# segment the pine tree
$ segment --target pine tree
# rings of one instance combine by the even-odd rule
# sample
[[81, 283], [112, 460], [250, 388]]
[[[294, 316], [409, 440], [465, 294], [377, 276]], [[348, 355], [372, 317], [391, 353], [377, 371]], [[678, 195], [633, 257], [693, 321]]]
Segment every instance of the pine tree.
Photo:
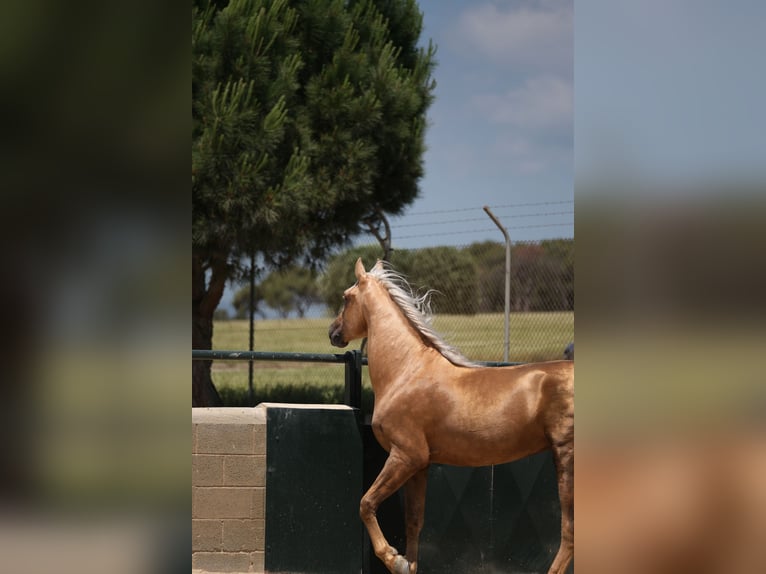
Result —
[[[423, 171], [422, 162], [425, 115], [432, 98], [433, 47], [417, 48], [422, 20], [415, 2], [403, 0], [374, 1], [314, 0], [232, 0], [228, 3], [197, 0], [192, 9], [192, 281], [193, 349], [209, 349], [212, 345], [212, 318], [227, 281], [239, 277], [241, 259], [258, 254], [268, 263], [280, 268], [301, 257], [315, 263], [360, 231], [360, 223], [378, 213], [398, 213], [416, 198]], [[220, 405], [207, 361], [194, 361], [193, 366], [193, 406]]]

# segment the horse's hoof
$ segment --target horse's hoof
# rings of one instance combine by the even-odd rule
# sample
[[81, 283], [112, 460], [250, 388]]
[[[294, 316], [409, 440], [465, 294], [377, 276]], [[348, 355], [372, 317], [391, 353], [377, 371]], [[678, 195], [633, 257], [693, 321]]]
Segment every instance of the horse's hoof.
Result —
[[409, 569], [409, 563], [402, 555], [397, 555], [394, 560], [394, 574], [409, 574], [410, 570]]

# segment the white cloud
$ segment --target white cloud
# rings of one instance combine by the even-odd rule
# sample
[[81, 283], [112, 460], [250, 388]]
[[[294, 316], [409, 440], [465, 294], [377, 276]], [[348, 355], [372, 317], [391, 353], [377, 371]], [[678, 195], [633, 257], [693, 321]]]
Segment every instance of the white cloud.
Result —
[[473, 101], [476, 108], [491, 121], [520, 128], [534, 130], [571, 130], [573, 113], [573, 89], [571, 83], [560, 78], [552, 76], [542, 76], [527, 79], [524, 84], [500, 94], [481, 94], [474, 96]]
[[540, 173], [572, 161], [573, 106], [573, 88], [571, 83], [555, 76], [530, 77], [520, 85], [499, 93], [486, 93], [474, 95], [470, 103], [475, 113], [485, 120], [486, 126], [494, 135], [491, 145], [493, 156], [497, 159], [503, 158], [517, 173], [526, 174]]
[[496, 133], [494, 140], [488, 143], [488, 151], [490, 155], [489, 161], [504, 165], [506, 169], [521, 175], [540, 174], [558, 170], [571, 164], [572, 159], [571, 146], [566, 146], [554, 141], [543, 141], [517, 134], [509, 130]]
[[487, 0], [463, 4], [451, 27], [447, 47], [453, 58], [445, 60], [445, 74], [459, 64], [459, 72], [441, 84], [441, 103], [450, 102], [453, 116], [448, 121], [465, 123], [467, 132], [482, 133], [482, 138], [471, 138], [471, 145], [476, 147], [476, 155], [463, 157], [465, 164], [480, 165], [483, 171], [505, 170], [514, 175], [544, 175], [570, 170], [572, 161], [573, 97], [573, 0]]
[[573, 13], [572, 0], [542, 0], [521, 5], [500, 5], [489, 3], [470, 7], [459, 16], [457, 27], [458, 36], [465, 47], [478, 51], [479, 55], [490, 59], [497, 64], [513, 67], [531, 68], [552, 73], [571, 75], [573, 63]]

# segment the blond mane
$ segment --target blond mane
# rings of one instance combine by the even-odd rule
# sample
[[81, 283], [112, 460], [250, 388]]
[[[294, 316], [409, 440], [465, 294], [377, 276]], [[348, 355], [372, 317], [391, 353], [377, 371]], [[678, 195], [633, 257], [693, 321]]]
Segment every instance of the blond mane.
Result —
[[434, 291], [430, 290], [419, 296], [414, 294], [412, 289], [404, 277], [395, 271], [386, 262], [381, 262], [366, 273], [375, 278], [385, 287], [392, 299], [424, 341], [436, 350], [449, 361], [456, 366], [469, 367], [479, 366], [468, 359], [454, 347], [446, 343], [442, 337], [434, 329], [432, 325], [432, 315], [430, 307], [430, 297]]

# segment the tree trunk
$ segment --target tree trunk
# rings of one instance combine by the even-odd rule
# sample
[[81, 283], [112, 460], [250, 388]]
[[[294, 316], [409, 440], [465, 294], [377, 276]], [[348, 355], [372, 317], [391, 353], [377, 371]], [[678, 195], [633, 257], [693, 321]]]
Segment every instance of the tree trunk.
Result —
[[[213, 322], [213, 315], [223, 293], [225, 278], [221, 272], [221, 268], [213, 268], [210, 284], [206, 287], [205, 280], [205, 273], [199, 257], [193, 255], [192, 302], [192, 348], [196, 350], [212, 350]], [[212, 381], [211, 372], [212, 361], [206, 360], [192, 360], [192, 407], [209, 407], [222, 406], [222, 401]]]
[[[212, 360], [192, 360], [192, 407], [207, 407], [222, 406], [222, 401], [212, 381], [211, 372]], [[202, 350], [208, 350], [212, 348], [213, 316], [207, 317], [200, 316], [198, 309], [193, 308], [193, 332], [192, 337], [193, 349]]]

